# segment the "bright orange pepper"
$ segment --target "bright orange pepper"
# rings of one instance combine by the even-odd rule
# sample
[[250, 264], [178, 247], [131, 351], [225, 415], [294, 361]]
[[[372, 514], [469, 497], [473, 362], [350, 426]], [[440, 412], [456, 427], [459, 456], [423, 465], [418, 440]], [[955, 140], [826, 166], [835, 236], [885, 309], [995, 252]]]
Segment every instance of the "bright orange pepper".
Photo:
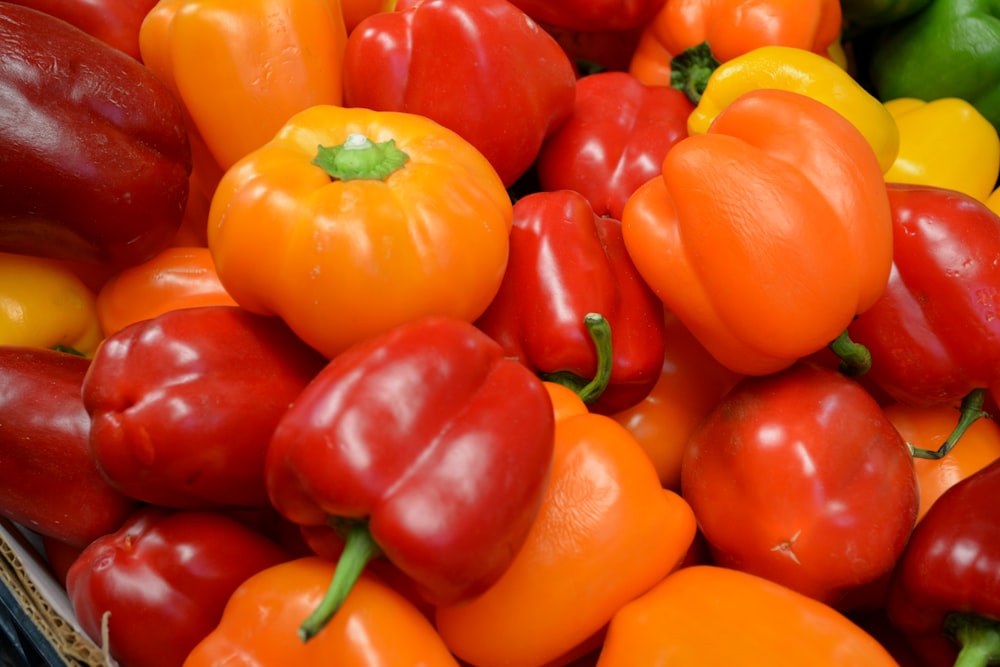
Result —
[[348, 34], [363, 20], [369, 16], [382, 12], [393, 11], [396, 4], [396, 0], [341, 0], [342, 11], [346, 27]]
[[436, 608], [435, 621], [440, 634], [456, 656], [478, 666], [563, 664], [591, 648], [616, 610], [657, 583], [681, 562], [693, 541], [696, 529], [694, 514], [680, 495], [661, 487], [647, 455], [624, 428], [609, 417], [589, 412], [580, 398], [568, 387], [546, 382], [556, 415], [555, 452], [551, 480], [539, 514], [523, 547], [501, 579], [485, 593], [465, 604]]
[[657, 15], [646, 24], [629, 66], [629, 72], [648, 85], [671, 85], [671, 59], [689, 49], [706, 41], [717, 61], [724, 62], [762, 46], [781, 45], [799, 48], [825, 55], [838, 52], [841, 26], [841, 8], [838, 0], [667, 0]]
[[334, 574], [335, 562], [317, 557], [305, 557], [280, 564], [252, 576], [234, 592], [216, 629], [200, 642], [187, 657], [183, 667], [258, 667], [264, 665], [280, 665], [284, 667], [330, 665], [341, 667], [458, 667], [428, 619], [402, 595], [369, 574], [363, 574], [331, 622], [307, 643], [298, 637], [299, 624], [320, 604]]
[[898, 667], [894, 659], [876, 639], [831, 607], [776, 583], [741, 571], [710, 565], [695, 565], [674, 572], [648, 592], [619, 610], [610, 624], [597, 667], [630, 667], [634, 665], [669, 665], [673, 667], [699, 667], [707, 665], [730, 665], [772, 667]]
[[97, 317], [107, 336], [135, 322], [152, 318], [170, 310], [189, 307], [216, 305], [237, 305], [221, 284], [209, 250], [204, 247], [169, 247], [144, 263], [125, 269], [111, 277], [97, 294], [96, 305]]
[[628, 429], [647, 453], [656, 468], [662, 485], [671, 490], [680, 491], [680, 475], [681, 461], [688, 439], [703, 418], [707, 415], [720, 399], [742, 376], [728, 369], [713, 358], [674, 314], [668, 311], [665, 315], [666, 325], [664, 362], [660, 378], [647, 397], [637, 405], [611, 416]]

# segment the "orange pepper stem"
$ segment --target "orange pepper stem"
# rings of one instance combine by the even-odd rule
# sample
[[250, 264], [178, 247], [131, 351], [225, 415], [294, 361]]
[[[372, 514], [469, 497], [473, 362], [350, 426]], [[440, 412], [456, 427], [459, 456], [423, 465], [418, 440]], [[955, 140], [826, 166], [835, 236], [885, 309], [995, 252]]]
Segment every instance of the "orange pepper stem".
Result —
[[604, 316], [599, 313], [588, 313], [584, 318], [584, 324], [595, 346], [597, 355], [597, 366], [594, 378], [588, 381], [573, 373], [565, 371], [549, 373], [541, 373], [540, 377], [544, 380], [563, 385], [573, 390], [586, 405], [591, 405], [601, 396], [609, 384], [612, 370], [613, 354], [611, 330], [610, 325]]
[[721, 64], [714, 55], [707, 41], [688, 48], [671, 59], [670, 86], [684, 92], [693, 104], [698, 104], [712, 74]]
[[960, 415], [958, 423], [946, 441], [936, 450], [931, 450], [914, 447], [910, 445], [911, 452], [914, 458], [937, 460], [948, 454], [968, 428], [979, 419], [988, 416], [983, 408], [985, 401], [985, 389], [978, 388], [973, 390], [963, 398], [960, 407]]
[[398, 149], [392, 139], [378, 144], [362, 134], [351, 133], [342, 144], [335, 146], [318, 146], [317, 154], [311, 163], [324, 169], [332, 179], [344, 181], [360, 179], [383, 180], [402, 167], [410, 159], [406, 153]]
[[344, 536], [345, 546], [337, 563], [331, 583], [319, 605], [299, 627], [298, 634], [302, 642], [307, 642], [325, 627], [344, 603], [369, 561], [380, 554], [381, 550], [369, 531], [367, 521], [361, 520], [353, 520], [331, 517], [330, 524]]
[[945, 630], [961, 647], [958, 657], [954, 663], [953, 667], [985, 667], [990, 664], [994, 664], [1000, 657], [1000, 623], [976, 614], [958, 612], [949, 614], [945, 621]]
[[870, 370], [872, 361], [870, 351], [863, 345], [856, 343], [851, 339], [846, 329], [828, 346], [841, 360], [839, 368], [841, 373], [849, 377], [856, 377], [862, 375]]

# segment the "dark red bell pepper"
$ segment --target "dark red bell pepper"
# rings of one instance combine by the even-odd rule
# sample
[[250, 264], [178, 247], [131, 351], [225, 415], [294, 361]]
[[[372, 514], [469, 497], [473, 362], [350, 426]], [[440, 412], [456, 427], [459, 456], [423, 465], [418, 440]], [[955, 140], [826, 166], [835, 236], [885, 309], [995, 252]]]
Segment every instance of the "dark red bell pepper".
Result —
[[343, 61], [344, 101], [347, 106], [414, 113], [426, 116], [461, 135], [489, 160], [506, 186], [510, 186], [531, 167], [545, 138], [568, 117], [573, 104], [576, 72], [571, 61], [556, 40], [507, 0], [420, 0], [398, 5], [396, 11], [379, 13], [365, 19], [349, 36]]
[[179, 509], [222, 507], [269, 507], [264, 470], [265, 452], [275, 426], [292, 401], [325, 364], [327, 359], [301, 341], [279, 318], [257, 315], [235, 306], [208, 306], [175, 310], [132, 324], [106, 338], [94, 357], [82, 388], [84, 406], [91, 417], [90, 452], [111, 483], [127, 495], [146, 502]]
[[0, 504], [0, 515], [44, 535], [79, 548], [118, 528], [137, 504], [110, 485], [100, 472], [90, 454], [88, 444], [90, 421], [81, 397], [81, 387], [90, 363], [88, 359], [68, 353], [39, 348], [0, 346]]
[[110, 45], [139, 60], [141, 56], [139, 48], [139, 29], [147, 13], [157, 4], [157, 0], [7, 0], [13, 4], [23, 5], [52, 15], [68, 22]]
[[[640, 276], [625, 248], [620, 221], [596, 214], [584, 196], [572, 190], [532, 193], [515, 202], [508, 267], [497, 294], [475, 325], [499, 343], [507, 357], [517, 359], [536, 373], [579, 389], [604, 372], [599, 362], [602, 356], [610, 359], [610, 374], [583, 397], [593, 412], [612, 414], [632, 406], [645, 399], [662, 373], [665, 326], [663, 304]], [[611, 350], [599, 350], [584, 320], [588, 313], [600, 313], [610, 327]]]
[[215, 628], [232, 593], [251, 575], [291, 559], [282, 548], [247, 526], [220, 513], [205, 511], [174, 511], [146, 505], [136, 511], [118, 531], [100, 538], [86, 547], [69, 568], [66, 578], [67, 592], [77, 620], [89, 637], [102, 646], [102, 626], [106, 623], [108, 652], [123, 667], [180, 667], [193, 647]]
[[134, 58], [55, 16], [21, 5], [0, 2], [0, 163], [0, 250], [122, 266], [141, 263], [168, 245], [180, 227], [189, 191], [190, 151], [181, 106], [166, 84]]
[[480, 593], [499, 579], [524, 541], [538, 512], [551, 469], [554, 446], [554, 410], [543, 382], [522, 364], [505, 358], [501, 347], [467, 321], [430, 316], [411, 321], [354, 346], [331, 360], [283, 416], [274, 434], [267, 456], [267, 484], [275, 509], [302, 526], [332, 525], [344, 534], [346, 544], [326, 601], [302, 626], [301, 635], [308, 640], [331, 619], [367, 562], [380, 553], [412, 580], [422, 596], [431, 604], [454, 603]]
[[664, 4], [665, 0], [510, 0], [535, 20], [564, 28], [582, 31], [628, 30], [644, 24], [654, 16]]
[[1000, 661], [1000, 511], [1000, 460], [953, 485], [938, 498], [917, 525], [894, 571], [888, 593], [886, 608], [890, 620], [907, 635], [910, 642], [929, 666], [980, 667]]
[[665, 86], [648, 86], [627, 72], [613, 71], [586, 76], [578, 81], [574, 107], [568, 119], [543, 144], [537, 160], [538, 179], [543, 190], [577, 190], [589, 200], [596, 213], [620, 219], [626, 202], [633, 192], [650, 179], [661, 175], [664, 156], [675, 143], [688, 136], [687, 119], [695, 107], [681, 91]]

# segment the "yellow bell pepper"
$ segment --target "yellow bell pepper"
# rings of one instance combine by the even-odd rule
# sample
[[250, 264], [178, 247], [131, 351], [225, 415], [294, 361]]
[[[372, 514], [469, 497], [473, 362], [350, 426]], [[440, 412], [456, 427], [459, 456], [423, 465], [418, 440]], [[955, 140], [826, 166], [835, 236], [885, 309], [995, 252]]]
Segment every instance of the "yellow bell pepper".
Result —
[[760, 47], [721, 64], [712, 74], [697, 106], [688, 119], [689, 135], [704, 134], [721, 111], [743, 94], [760, 89], [780, 89], [805, 95], [829, 106], [846, 118], [858, 129], [872, 147], [884, 174], [894, 162], [899, 148], [899, 135], [895, 120], [882, 103], [868, 92], [846, 71], [832, 60], [804, 49], [775, 45]]
[[886, 181], [949, 188], [966, 194], [980, 201], [986, 201], [995, 186], [1000, 168], [1000, 137], [994, 127], [971, 103], [959, 98], [943, 98], [927, 102], [913, 98], [900, 98], [884, 103], [896, 121], [900, 137], [899, 153], [893, 165], [885, 174]]
[[986, 206], [995, 212], [1000, 216], [1000, 187], [997, 187], [992, 193], [986, 200]]
[[70, 348], [90, 358], [103, 338], [96, 312], [94, 293], [68, 268], [57, 260], [0, 252], [0, 344], [47, 348]]

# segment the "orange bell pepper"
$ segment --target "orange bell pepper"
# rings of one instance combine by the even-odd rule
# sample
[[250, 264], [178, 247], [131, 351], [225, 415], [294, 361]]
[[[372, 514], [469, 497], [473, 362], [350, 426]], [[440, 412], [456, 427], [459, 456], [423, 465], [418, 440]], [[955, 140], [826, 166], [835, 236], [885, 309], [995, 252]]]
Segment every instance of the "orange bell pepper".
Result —
[[781, 45], [804, 49], [828, 56], [838, 48], [841, 28], [841, 8], [839, 0], [667, 0], [656, 16], [645, 25], [629, 64], [629, 72], [648, 85], [671, 85], [671, 60], [688, 49], [706, 42], [717, 61], [724, 62], [762, 46]]
[[396, 0], [341, 0], [341, 7], [346, 29], [348, 34], [363, 20], [369, 16], [382, 12], [394, 11]]
[[236, 302], [226, 291], [219, 279], [209, 250], [204, 247], [169, 247], [144, 263], [125, 269], [108, 279], [97, 294], [96, 303], [97, 318], [106, 335], [110, 335], [135, 322], [152, 318], [170, 310], [200, 306], [237, 306]]
[[513, 217], [512, 201], [495, 170], [481, 153], [456, 133], [417, 114], [318, 105], [293, 116], [271, 142], [254, 151], [228, 171], [218, 187], [209, 214], [208, 241], [222, 284], [242, 307], [261, 314], [277, 314], [310, 345], [330, 357], [365, 338], [423, 315], [451, 316], [471, 322], [485, 310], [498, 290], [506, 268]]
[[700, 667], [704, 665], [729, 665], [775, 667], [898, 667], [894, 659], [877, 640], [839, 612], [820, 602], [771, 581], [736, 570], [710, 565], [697, 565], [677, 570], [644, 595], [620, 609], [610, 624], [597, 667], [623, 667], [635, 665], [669, 665], [673, 667]]
[[856, 314], [870, 307], [885, 290], [892, 264], [892, 225], [887, 191], [877, 156], [862, 134], [837, 111], [805, 95], [777, 89], [760, 89], [747, 93], [725, 108], [706, 133], [687, 137], [673, 147], [664, 160], [662, 177], [649, 180], [629, 198], [622, 216], [625, 244], [640, 273], [664, 302], [718, 361], [737, 373], [755, 376], [775, 372], [825, 347], [844, 331]]
[[652, 463], [628, 432], [610, 417], [589, 412], [577, 394], [564, 386], [546, 382], [556, 415], [555, 448], [552, 476], [538, 516], [525, 543], [502, 578], [482, 595], [460, 605], [437, 607], [434, 621], [447, 646], [460, 658], [479, 667], [564, 664], [591, 648], [616, 610], [657, 583], [682, 561], [695, 537], [696, 525], [692, 510], [678, 494], [660, 487]]
[[666, 324], [664, 361], [660, 377], [647, 397], [637, 405], [611, 416], [627, 428], [644, 449], [656, 468], [662, 486], [680, 492], [681, 460], [689, 438], [700, 422], [714, 407], [721, 398], [742, 376], [728, 369], [713, 358], [674, 314], [668, 311], [665, 315]]
[[300, 623], [322, 600], [334, 572], [335, 562], [317, 557], [304, 557], [273, 566], [249, 578], [231, 596], [219, 625], [190, 652], [183, 667], [245, 666], [279, 665], [283, 667], [329, 665], [340, 667], [458, 667], [428, 619], [404, 597], [370, 574], [363, 574], [332, 621], [307, 643], [297, 635]]

